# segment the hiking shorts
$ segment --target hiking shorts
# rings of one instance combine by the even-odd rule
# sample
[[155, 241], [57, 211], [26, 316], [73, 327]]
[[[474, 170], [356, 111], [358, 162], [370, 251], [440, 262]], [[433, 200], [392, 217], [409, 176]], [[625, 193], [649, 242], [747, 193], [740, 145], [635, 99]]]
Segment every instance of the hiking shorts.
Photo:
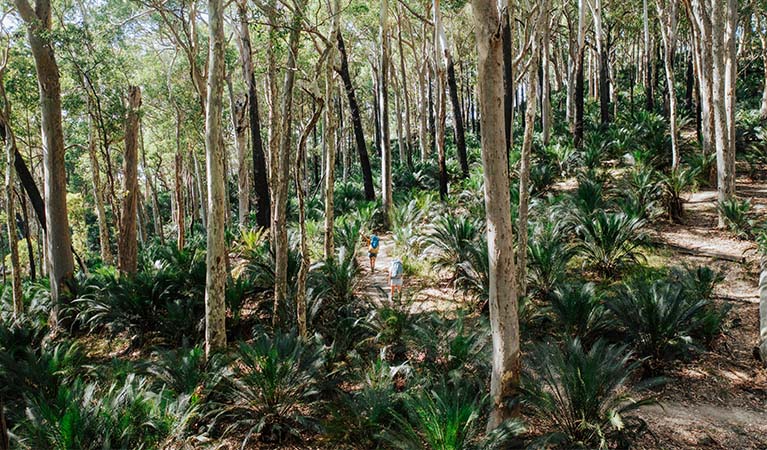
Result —
[[402, 277], [397, 277], [399, 278], [391, 278], [390, 283], [391, 286], [401, 286], [403, 285], [403, 281]]

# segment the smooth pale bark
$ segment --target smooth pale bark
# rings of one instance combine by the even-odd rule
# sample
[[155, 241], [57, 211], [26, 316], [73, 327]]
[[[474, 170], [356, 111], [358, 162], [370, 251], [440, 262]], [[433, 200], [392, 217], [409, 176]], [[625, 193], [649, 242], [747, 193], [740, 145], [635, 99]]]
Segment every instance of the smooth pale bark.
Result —
[[400, 9], [398, 3], [398, 26], [397, 30], [398, 34], [398, 42], [400, 69], [399, 68], [401, 86], [404, 100], [405, 114], [404, 124], [405, 128], [405, 140], [406, 138], [405, 148], [407, 155], [407, 163], [408, 167], [412, 168], [412, 147], [413, 143], [411, 125], [411, 112], [409, 88], [405, 63], [405, 55], [402, 34], [402, 24], [403, 20], [400, 14]]
[[[340, 34], [336, 11], [341, 10], [337, 0], [328, 0], [328, 7], [331, 19], [329, 43], [327, 49], [327, 65], [325, 77], [325, 103], [327, 107], [325, 111], [325, 126], [323, 130], [323, 136], [325, 151], [325, 183], [324, 187], [325, 207], [324, 240], [324, 256], [326, 260], [334, 258], [335, 254], [334, 237], [334, 197], [335, 171], [337, 147], [336, 133], [337, 129], [337, 116], [333, 107], [335, 103], [336, 82], [333, 67], [335, 61], [337, 40], [336, 33]], [[315, 100], [314, 105], [316, 118], [313, 117], [304, 131], [306, 133], [314, 129], [323, 105], [321, 101]], [[301, 255], [307, 259], [306, 263], [308, 267], [308, 253]], [[305, 228], [302, 228], [302, 240], [305, 233]], [[306, 143], [304, 138], [304, 142], [298, 143], [305, 147]], [[305, 149], [298, 149], [305, 153]], [[301, 158], [297, 157], [297, 163]]]
[[763, 29], [765, 22], [765, 18], [760, 16], [757, 22], [758, 33], [761, 45], [761, 52], [764, 75], [763, 91], [761, 103], [760, 114], [762, 120], [767, 120], [767, 31]]
[[389, 50], [389, 35], [388, 0], [381, 0], [380, 11], [380, 42], [381, 48], [379, 70], [380, 68], [379, 81], [379, 107], [381, 130], [381, 189], [383, 217], [384, 223], [388, 227], [393, 206], [392, 187], [392, 168], [390, 140], [388, 94]]
[[11, 294], [14, 318], [20, 317], [24, 311], [23, 297], [21, 279], [21, 271], [18, 248], [18, 238], [16, 224], [16, 208], [14, 196], [14, 188], [15, 178], [14, 161], [17, 152], [15, 138], [10, 122], [10, 105], [5, 93], [3, 77], [7, 60], [5, 55], [4, 59], [0, 64], [0, 100], [4, 105], [0, 113], [0, 141], [4, 142], [5, 170], [5, 186], [4, 184], [6, 225], [10, 255]]
[[397, 75], [397, 71], [392, 60], [392, 64], [390, 68], [390, 74], [391, 82], [394, 87], [395, 109], [397, 144], [400, 164], [403, 170], [406, 169], [406, 147], [403, 143], [403, 139], [402, 108], [402, 96], [404, 91], [400, 85]]
[[586, 32], [585, 9], [584, 0], [579, 0], [578, 7], [578, 24], [577, 45], [575, 65], [574, 110], [575, 115], [574, 120], [574, 146], [581, 149], [583, 144], [584, 120], [584, 69], [585, 47], [585, 36]]
[[362, 172], [366, 200], [371, 201], [375, 199], [375, 194], [371, 168], [361, 120], [360, 111], [349, 71], [347, 55], [343, 38], [340, 30], [336, 30], [336, 36], [337, 46], [339, 51], [340, 65], [338, 71], [343, 82], [347, 97], [354, 132], [355, 142]]
[[[281, 125], [278, 80], [279, 72], [275, 53], [275, 49], [279, 44], [279, 22], [273, 13], [267, 15], [269, 25], [268, 42], [266, 50], [267, 68], [268, 66], [267, 79], [269, 127], [269, 182], [271, 201], [271, 212], [270, 217], [273, 225], [276, 219], [275, 192], [278, 181], [278, 162], [280, 150], [280, 135]], [[273, 12], [276, 5], [276, 0], [269, 0], [269, 10]], [[274, 249], [274, 234], [272, 244]]]
[[[428, 131], [427, 127], [428, 99], [426, 73], [428, 70], [428, 58], [424, 56], [421, 60], [421, 64], [418, 73], [419, 90], [418, 121], [419, 148], [421, 161], [424, 162], [428, 159], [430, 152], [427, 135]], [[426, 41], [424, 38], [422, 46], [422, 53], [425, 53]], [[424, 24], [424, 31], [427, 25]]]
[[[729, 162], [730, 145], [729, 126], [728, 122], [730, 117], [727, 98], [728, 94], [728, 85], [726, 77], [726, 61], [728, 57], [728, 45], [725, 34], [728, 10], [725, 0], [713, 0], [711, 13], [712, 47], [712, 92], [714, 123], [714, 140], [716, 149], [717, 171], [717, 180], [718, 202], [728, 201], [734, 193], [734, 173], [730, 171]], [[724, 217], [720, 211], [719, 218], [719, 228], [725, 227]]]
[[668, 91], [668, 99], [670, 128], [670, 132], [672, 144], [672, 171], [677, 170], [680, 162], [680, 158], [677, 127], [677, 98], [675, 90], [674, 59], [676, 51], [677, 29], [678, 0], [657, 0], [657, 10], [660, 21], [661, 34], [664, 47], [664, 62], [666, 82]]
[[538, 75], [540, 40], [540, 35], [543, 23], [548, 22], [547, 16], [548, 0], [542, 0], [539, 5], [542, 11], [539, 15], [533, 33], [527, 77], [527, 91], [524, 134], [520, 160], [519, 191], [518, 242], [517, 260], [518, 276], [517, 282], [520, 296], [526, 296], [527, 282], [526, 275], [528, 231], [528, 220], [530, 193], [530, 166], [537, 105], [538, 106], [536, 82]]
[[738, 0], [728, 0], [725, 30], [725, 105], [727, 125], [728, 145], [725, 155], [725, 194], [728, 200], [735, 196], [736, 188], [736, 120], [735, 116], [736, 106], [737, 54], [738, 6]]
[[100, 175], [100, 166], [97, 153], [97, 133], [92, 118], [89, 121], [89, 144], [88, 148], [92, 174], [92, 187], [93, 187], [99, 233], [100, 255], [104, 264], [110, 265], [114, 262], [110, 244], [109, 230], [104, 203], [104, 195]]
[[546, 16], [543, 25], [543, 30], [541, 54], [541, 63], [542, 75], [541, 83], [542, 87], [541, 92], [541, 116], [542, 138], [544, 145], [549, 145], [551, 138], [552, 121], [551, 86], [550, 80], [551, 74], [550, 41], [550, 22], [549, 18], [550, 12], [546, 10]]
[[118, 247], [118, 268], [121, 275], [133, 275], [137, 272], [138, 256], [137, 223], [138, 202], [139, 198], [138, 171], [138, 148], [139, 110], [141, 103], [141, 92], [139, 86], [130, 86], [128, 90], [127, 113], [125, 124], [125, 140], [123, 186], [122, 217], [120, 228]]
[[446, 69], [446, 41], [442, 25], [439, 0], [433, 0], [434, 42], [434, 56], [436, 76], [436, 105], [437, 109], [436, 118], [436, 146], [438, 155], [439, 177], [439, 189], [440, 197], [443, 201], [447, 199], [448, 191], [448, 181], [446, 164], [445, 137], [446, 105], [446, 85], [445, 75]]
[[51, 295], [55, 303], [51, 311], [50, 322], [56, 328], [58, 321], [59, 301], [69, 293], [74, 273], [74, 260], [67, 211], [66, 195], [67, 191], [64, 158], [65, 150], [62, 123], [59, 69], [54, 54], [54, 48], [49, 38], [51, 27], [51, 5], [49, 0], [36, 0], [34, 10], [27, 0], [14, 0], [17, 9], [27, 26], [28, 37], [35, 62], [40, 98], [44, 172], [45, 179], [46, 233], [47, 242], [48, 268], [50, 277]]
[[183, 176], [183, 156], [181, 148], [182, 147], [180, 138], [181, 130], [181, 113], [177, 108], [176, 125], [176, 141], [177, 145], [176, 152], [174, 159], [174, 195], [176, 208], [174, 217], [177, 229], [177, 249], [182, 250], [185, 246], [185, 202]]
[[224, 55], [225, 49], [223, 3], [217, 0], [209, 0], [208, 5], [209, 27], [209, 52], [205, 130], [206, 159], [208, 192], [207, 198], [209, 217], [207, 231], [205, 304], [205, 351], [208, 358], [215, 352], [225, 348], [227, 344], [225, 321], [226, 313], [225, 292], [227, 276], [227, 252], [225, 240], [225, 180], [224, 167], [225, 149], [222, 128], [224, 72], [225, 68]]
[[600, 104], [600, 121], [603, 126], [607, 125], [610, 119], [609, 110], [610, 95], [609, 94], [609, 68], [608, 51], [605, 40], [602, 20], [603, 14], [602, 0], [592, 0], [588, 2], [592, 13], [594, 24], [596, 49], [596, 57], [598, 68], [598, 76], [596, 71], [594, 71], [595, 78], [599, 79], [597, 83], [592, 83], [593, 88]]
[[[248, 123], [250, 127], [252, 160], [253, 160], [253, 178], [255, 190], [253, 202], [256, 213], [256, 225], [261, 228], [266, 228], [270, 226], [271, 203], [266, 160], [263, 145], [259, 112], [257, 86], [253, 67], [251, 43], [248, 19], [247, 0], [238, 0], [237, 4], [239, 21], [239, 41], [240, 59], [244, 78], [248, 88]], [[243, 182], [241, 177], [239, 183]]]
[[492, 0], [473, 0], [473, 5], [478, 54], [478, 84], [481, 127], [482, 157], [484, 169], [485, 198], [489, 263], [489, 302], [492, 344], [492, 371], [490, 389], [492, 408], [487, 429], [494, 429], [513, 414], [507, 402], [518, 393], [521, 367], [517, 297], [510, 196], [509, 171], [507, 163], [504, 106], [504, 89], [502, 25], [496, 2]]
[[[318, 121], [322, 113], [323, 100], [315, 98], [315, 111], [301, 133], [296, 154], [294, 177], [298, 204], [298, 221], [300, 236], [301, 263], [299, 268], [295, 300], [296, 304], [296, 315], [300, 337], [304, 338], [308, 337], [306, 290], [306, 285], [310, 262], [305, 215], [306, 180], [303, 174], [306, 163], [306, 147], [308, 138]], [[328, 75], [332, 75], [332, 62], [328, 68]], [[332, 85], [332, 80], [327, 82]]]
[[646, 104], [646, 108], [649, 112], [654, 110], [654, 93], [652, 80], [651, 59], [651, 45], [649, 29], [649, 21], [648, 0], [643, 0], [643, 33], [644, 41], [643, 65], [645, 86]]
[[238, 195], [238, 220], [241, 227], [247, 226], [250, 207], [250, 183], [249, 179], [250, 169], [248, 165], [247, 143], [248, 121], [248, 101], [247, 97], [235, 99], [232, 87], [231, 79], [227, 79], [229, 90], [230, 107], [234, 136], [235, 145], [237, 152], [237, 173]]
[[277, 162], [276, 172], [273, 176], [274, 190], [274, 212], [272, 228], [273, 234], [273, 243], [275, 254], [275, 284], [272, 316], [273, 326], [278, 324], [279, 306], [287, 302], [287, 286], [288, 258], [289, 246], [287, 232], [287, 212], [290, 156], [292, 143], [293, 93], [303, 10], [305, 4], [304, 0], [297, 0], [293, 14], [288, 49], [288, 56], [282, 94], [280, 139], [279, 152], [276, 156]]

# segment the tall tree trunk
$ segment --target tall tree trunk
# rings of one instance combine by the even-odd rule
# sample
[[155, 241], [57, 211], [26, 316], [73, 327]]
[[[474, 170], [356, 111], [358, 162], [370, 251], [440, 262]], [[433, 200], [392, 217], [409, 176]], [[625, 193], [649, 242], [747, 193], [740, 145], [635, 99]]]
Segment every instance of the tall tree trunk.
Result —
[[[606, 126], [610, 120], [609, 106], [610, 98], [609, 68], [608, 49], [606, 43], [603, 26], [603, 10], [601, 0], [593, 0], [593, 3], [589, 2], [594, 20], [596, 47], [596, 51], [598, 70], [598, 83], [594, 84], [595, 91], [598, 95], [600, 104], [600, 122], [602, 126]], [[596, 89], [598, 84], [598, 90]]]
[[676, 48], [677, 20], [678, 5], [677, 0], [657, 0], [657, 6], [658, 16], [660, 20], [661, 34], [664, 46], [664, 62], [666, 81], [668, 92], [668, 100], [670, 124], [670, 132], [672, 144], [672, 171], [677, 170], [680, 162], [680, 158], [677, 127], [677, 99], [675, 89], [674, 60]]
[[99, 233], [100, 252], [103, 263], [109, 265], [113, 264], [113, 257], [110, 245], [109, 229], [105, 210], [103, 188], [101, 184], [100, 173], [100, 167], [97, 152], [98, 139], [96, 130], [92, 117], [89, 121], [89, 144], [88, 148], [92, 172], [92, 185], [93, 187]]
[[643, 0], [643, 16], [644, 46], [643, 61], [645, 86], [646, 108], [649, 112], [654, 110], [654, 93], [652, 80], [651, 45], [649, 30], [649, 21], [648, 0]]
[[182, 178], [183, 168], [183, 154], [181, 148], [182, 146], [180, 138], [181, 132], [181, 113], [177, 108], [176, 127], [176, 141], [177, 145], [175, 157], [174, 178], [174, 190], [176, 210], [175, 220], [177, 229], [177, 246], [178, 250], [183, 250], [185, 246], [185, 205], [184, 186]]
[[550, 50], [550, 21], [549, 17], [550, 13], [547, 11], [543, 30], [541, 54], [542, 62], [542, 78], [541, 82], [542, 88], [541, 93], [542, 97], [541, 102], [541, 116], [542, 136], [543, 144], [546, 146], [550, 144], [551, 137], [552, 119], [551, 90], [551, 85], [550, 81], [551, 73], [550, 69], [551, 65]]
[[[732, 198], [736, 192], [736, 120], [735, 116], [736, 110], [736, 81], [738, 69], [737, 64], [738, 55], [737, 48], [738, 12], [738, 0], [728, 0], [726, 5], [727, 11], [725, 29], [725, 102], [727, 126], [728, 144], [725, 160], [726, 171], [725, 182], [726, 195], [728, 199]], [[747, 35], [742, 38], [747, 40]]]
[[[442, 27], [439, 0], [433, 0], [434, 40], [434, 58], [436, 77], [437, 112], [436, 121], [436, 145], [438, 154], [439, 176], [439, 189], [440, 197], [444, 202], [447, 198], [448, 192], [448, 180], [446, 164], [445, 137], [446, 106], [445, 71], [445, 65], [447, 58], [448, 50], [446, 45], [446, 41]], [[460, 109], [458, 113], [460, 116]]]
[[757, 26], [759, 30], [758, 34], [760, 39], [762, 52], [761, 52], [764, 75], [763, 91], [761, 103], [760, 114], [763, 121], [767, 121], [767, 33], [764, 32], [762, 28], [765, 24], [765, 16], [758, 16]]
[[359, 108], [351, 78], [349, 71], [348, 59], [343, 38], [339, 29], [336, 35], [337, 44], [340, 58], [340, 63], [339, 74], [343, 82], [346, 93], [353, 127], [356, 146], [362, 172], [366, 200], [371, 201], [375, 199], [375, 194], [371, 167], [363, 130]]
[[51, 24], [51, 7], [50, 0], [36, 0], [34, 10], [27, 0], [14, 0], [16, 7], [27, 26], [28, 36], [35, 63], [40, 97], [43, 150], [45, 174], [46, 231], [51, 293], [54, 303], [50, 319], [52, 326], [57, 326], [58, 321], [59, 303], [69, 292], [74, 272], [74, 260], [67, 212], [66, 191], [66, 173], [64, 159], [65, 152], [62, 123], [59, 70], [55, 59], [53, 43], [50, 38]]
[[400, 15], [400, 9], [399, 5], [397, 9], [398, 13], [398, 42], [400, 69], [400, 80], [404, 99], [405, 115], [404, 125], [405, 127], [405, 137], [406, 141], [405, 145], [406, 159], [407, 166], [412, 169], [412, 146], [413, 144], [410, 118], [411, 120], [411, 111], [409, 90], [405, 61], [405, 56], [402, 35], [402, 18]]
[[575, 78], [574, 99], [575, 105], [574, 110], [575, 114], [574, 139], [574, 147], [581, 149], [583, 144], [584, 120], [584, 70], [585, 48], [585, 35], [586, 29], [584, 0], [579, 0], [578, 11], [579, 9], [577, 48], [575, 66]]
[[227, 83], [229, 90], [230, 107], [234, 136], [235, 146], [237, 150], [237, 172], [238, 194], [238, 220], [241, 227], [247, 226], [250, 207], [250, 189], [248, 160], [247, 156], [248, 106], [248, 98], [242, 98], [235, 100], [231, 79], [227, 77]]
[[538, 105], [536, 83], [539, 63], [540, 35], [543, 23], [548, 21], [547, 14], [548, 0], [542, 0], [539, 4], [541, 9], [533, 33], [527, 79], [527, 91], [524, 135], [520, 160], [519, 191], [518, 241], [517, 260], [518, 277], [517, 282], [520, 296], [526, 296], [527, 281], [526, 275], [528, 232], [528, 221], [530, 190], [530, 166], [535, 124], [536, 109]]
[[464, 122], [456, 79], [453, 60], [447, 48], [445, 48], [445, 54], [447, 69], [447, 78], [453, 113], [453, 123], [455, 128], [456, 144], [456, 149], [461, 169], [462, 178], [468, 178], [469, 174], [469, 167], [465, 139], [465, 133]]
[[506, 150], [505, 121], [503, 102], [504, 96], [502, 21], [495, 0], [473, 0], [478, 56], [478, 80], [481, 129], [482, 157], [484, 169], [485, 197], [489, 262], [489, 302], [492, 344], [492, 370], [490, 392], [493, 406], [488, 425], [492, 430], [513, 415], [506, 402], [518, 393], [521, 365], [518, 315], [517, 311], [516, 270], [514, 260], [513, 231], [510, 213], [511, 208], [509, 178]]
[[[0, 112], [0, 140], [4, 142], [5, 156], [5, 184], [4, 188], [6, 208], [5, 212], [10, 254], [11, 294], [14, 318], [20, 317], [24, 310], [21, 276], [21, 271], [18, 248], [18, 235], [16, 225], [16, 212], [14, 194], [15, 173], [14, 166], [14, 161], [17, 152], [14, 134], [11, 125], [10, 105], [6, 96], [4, 86], [4, 74], [6, 61], [3, 61], [0, 70], [0, 100], [3, 104], [3, 108]], [[3, 428], [0, 432], [0, 441], [7, 437], [4, 433], [8, 431]], [[0, 420], [4, 420], [3, 411], [0, 411]], [[5, 426], [3, 422], [0, 426]]]
[[124, 195], [122, 205], [122, 220], [120, 226], [118, 256], [118, 269], [122, 275], [134, 275], [137, 271], [138, 256], [137, 223], [139, 189], [138, 180], [138, 145], [139, 111], [141, 104], [141, 92], [139, 86], [129, 86], [128, 91], [127, 116], [125, 124], [124, 179], [123, 191]]
[[[422, 53], [424, 53], [418, 72], [419, 92], [419, 105], [418, 110], [419, 128], [418, 132], [419, 140], [420, 158], [421, 162], [425, 162], [428, 158], [430, 152], [427, 135], [428, 131], [427, 126], [428, 104], [427, 82], [428, 60], [425, 55], [426, 51], [426, 38], [422, 42]], [[426, 24], [424, 24], [424, 33], [426, 28]]]
[[[306, 213], [305, 208], [306, 186], [305, 179], [302, 175], [306, 160], [306, 146], [308, 138], [314, 128], [322, 113], [322, 100], [314, 98], [315, 110], [308, 123], [304, 128], [300, 137], [296, 154], [295, 171], [295, 184], [298, 203], [298, 220], [300, 235], [300, 241], [301, 263], [299, 268], [296, 294], [295, 298], [297, 322], [300, 336], [305, 339], [308, 335], [306, 293], [306, 282], [310, 263], [306, 225]], [[329, 78], [327, 85], [332, 85], [332, 58], [328, 58], [329, 62], [327, 73]], [[335, 17], [331, 10], [331, 16]]]
[[506, 146], [507, 158], [512, 149], [513, 141], [514, 101], [515, 95], [514, 84], [513, 61], [513, 39], [511, 25], [510, 9], [509, 0], [501, 0], [501, 13], [503, 49], [504, 87], [504, 119]]
[[[730, 116], [727, 101], [728, 91], [726, 67], [728, 48], [725, 32], [727, 25], [727, 5], [724, 0], [714, 0], [711, 12], [712, 28], [712, 54], [713, 60], [712, 69], [713, 75], [712, 92], [714, 119], [714, 129], [717, 165], [718, 202], [724, 202], [731, 198], [734, 188], [734, 174], [730, 172], [728, 162], [730, 149], [728, 120]], [[719, 218], [719, 228], [725, 227], [724, 217], [720, 211]]]
[[381, 160], [382, 206], [385, 225], [388, 227], [389, 223], [389, 216], [393, 208], [392, 189], [392, 172], [390, 140], [388, 96], [389, 46], [388, 0], [381, 0], [380, 21], [380, 39], [381, 49], [379, 69], [380, 69], [379, 81], [380, 85], [379, 90], [379, 112], [381, 115], [381, 137], [382, 141], [381, 156]]
[[277, 157], [277, 169], [274, 180], [274, 204], [275, 210], [272, 225], [275, 255], [275, 291], [272, 315], [273, 326], [278, 324], [279, 306], [285, 303], [287, 299], [288, 267], [288, 258], [289, 246], [287, 232], [287, 215], [288, 189], [290, 170], [289, 165], [292, 141], [293, 99], [293, 93], [303, 11], [305, 0], [297, 0], [293, 14], [288, 49], [288, 55], [282, 95], [280, 141], [279, 153]]
[[248, 87], [248, 111], [252, 150], [254, 184], [255, 190], [254, 205], [256, 212], [256, 223], [259, 228], [270, 228], [270, 197], [267, 168], [263, 145], [259, 112], [257, 86], [253, 68], [252, 53], [246, 0], [238, 0], [239, 32], [240, 58], [244, 77]]
[[[328, 8], [331, 19], [330, 30], [330, 43], [327, 50], [327, 64], [325, 80], [325, 126], [323, 130], [323, 137], [326, 153], [325, 164], [325, 193], [324, 254], [326, 261], [335, 257], [334, 235], [334, 194], [336, 155], [337, 151], [336, 145], [337, 117], [333, 107], [336, 89], [333, 68], [335, 57], [333, 42], [339, 40], [334, 34], [340, 37], [340, 28], [336, 12], [341, 10], [337, 0], [328, 0]], [[309, 122], [308, 130], [314, 129], [322, 107], [322, 102], [315, 99], [314, 104], [316, 118]], [[366, 148], [364, 152], [367, 157]], [[344, 54], [342, 60], [346, 58]]]
[[225, 49], [223, 3], [217, 0], [208, 0], [209, 28], [209, 53], [207, 89], [207, 107], [205, 125], [205, 135], [208, 194], [207, 201], [210, 214], [207, 229], [206, 275], [205, 298], [205, 345], [206, 357], [210, 357], [213, 352], [226, 348], [227, 342], [225, 322], [226, 313], [225, 292], [227, 276], [227, 252], [225, 238], [225, 179], [224, 168], [225, 150], [222, 131], [223, 91], [225, 66], [224, 57]]

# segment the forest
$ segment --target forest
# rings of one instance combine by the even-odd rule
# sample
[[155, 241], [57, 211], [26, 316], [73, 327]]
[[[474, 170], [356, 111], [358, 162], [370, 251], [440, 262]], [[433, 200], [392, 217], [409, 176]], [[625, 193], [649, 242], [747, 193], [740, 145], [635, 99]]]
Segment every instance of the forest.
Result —
[[0, 0], [0, 399], [0, 450], [195, 449], [767, 449], [767, 0]]

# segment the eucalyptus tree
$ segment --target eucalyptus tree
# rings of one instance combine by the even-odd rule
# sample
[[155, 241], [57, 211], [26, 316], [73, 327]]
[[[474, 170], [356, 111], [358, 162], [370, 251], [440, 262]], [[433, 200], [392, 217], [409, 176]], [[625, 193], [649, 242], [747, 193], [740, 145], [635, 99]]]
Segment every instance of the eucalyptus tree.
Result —
[[67, 212], [66, 185], [66, 174], [64, 162], [65, 150], [62, 120], [60, 76], [53, 43], [51, 39], [52, 23], [52, 10], [50, 0], [35, 0], [34, 8], [27, 0], [14, 0], [15, 5], [27, 28], [27, 33], [35, 64], [39, 88], [45, 181], [46, 232], [51, 294], [55, 304], [51, 311], [51, 322], [54, 326], [58, 323], [59, 301], [68, 294], [74, 274], [74, 260]]
[[127, 112], [125, 127], [125, 146], [123, 159], [124, 161], [122, 219], [120, 225], [118, 261], [118, 268], [121, 274], [135, 275], [138, 268], [138, 256], [137, 221], [139, 192], [138, 175], [139, 119], [139, 110], [141, 103], [141, 89], [137, 86], [128, 87]]
[[223, 92], [225, 65], [224, 58], [225, 48], [223, 3], [218, 0], [209, 0], [208, 5], [209, 29], [209, 52], [205, 130], [208, 193], [207, 200], [210, 215], [207, 230], [205, 304], [205, 351], [208, 358], [215, 351], [225, 348], [227, 342], [225, 322], [226, 312], [225, 292], [227, 276], [228, 258], [225, 237], [225, 185], [224, 160], [226, 155], [222, 133]]
[[502, 32], [504, 16], [494, 0], [473, 0], [473, 6], [478, 57], [478, 84], [481, 127], [482, 159], [484, 170], [485, 202], [489, 264], [489, 300], [492, 346], [492, 369], [490, 389], [492, 410], [488, 425], [489, 430], [497, 427], [513, 414], [508, 401], [518, 393], [521, 367], [516, 277], [511, 210], [509, 170], [507, 165], [504, 105], [503, 38]]
[[4, 149], [5, 177], [5, 183], [4, 187], [6, 224], [10, 254], [11, 293], [14, 317], [19, 317], [24, 311], [23, 297], [21, 279], [21, 270], [19, 258], [15, 201], [13, 193], [15, 180], [14, 160], [17, 152], [15, 136], [11, 124], [11, 106], [5, 91], [5, 75], [8, 65], [10, 49], [6, 48], [0, 55], [0, 140], [3, 144]]

